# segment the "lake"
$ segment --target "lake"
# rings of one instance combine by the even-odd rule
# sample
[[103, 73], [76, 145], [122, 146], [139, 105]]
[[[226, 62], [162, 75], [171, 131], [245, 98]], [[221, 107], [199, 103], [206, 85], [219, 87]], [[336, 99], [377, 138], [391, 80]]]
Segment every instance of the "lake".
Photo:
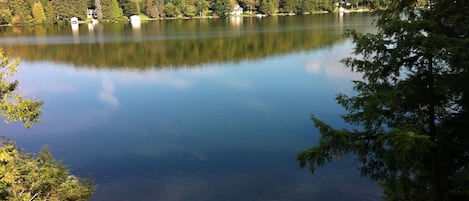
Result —
[[297, 200], [346, 201], [380, 200], [381, 189], [369, 179], [361, 177], [358, 168], [359, 163], [351, 156], [318, 169], [314, 175], [299, 167], [295, 157], [298, 152], [317, 143], [319, 133], [310, 120], [311, 113], [337, 127], [347, 127], [339, 116], [345, 112], [334, 100], [336, 93], [353, 93], [351, 80], [360, 79], [360, 75], [352, 73], [338, 61], [342, 58], [351, 55], [353, 43], [342, 35], [346, 29], [355, 29], [361, 32], [374, 32], [371, 14], [316, 15], [255, 18], [203, 19], [143, 22], [138, 28], [127, 24], [81, 24], [78, 31], [67, 27], [48, 26], [42, 27], [0, 27], [0, 46], [11, 55], [22, 59], [18, 76], [21, 93], [44, 101], [42, 123], [26, 130], [20, 123], [5, 124], [0, 129], [0, 133], [16, 140], [17, 145], [32, 153], [47, 145], [55, 156], [69, 166], [73, 174], [93, 177], [98, 189], [90, 200], [137, 201], [163, 200], [212, 201], [247, 200], [251, 201], [280, 200]]

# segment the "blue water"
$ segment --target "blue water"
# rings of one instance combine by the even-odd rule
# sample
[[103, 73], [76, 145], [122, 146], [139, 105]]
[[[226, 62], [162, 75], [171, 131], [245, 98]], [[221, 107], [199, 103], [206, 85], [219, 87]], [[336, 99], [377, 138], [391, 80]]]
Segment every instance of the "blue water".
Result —
[[339, 117], [344, 111], [335, 103], [334, 96], [339, 92], [352, 93], [350, 80], [359, 79], [360, 75], [349, 72], [338, 60], [350, 54], [353, 46], [349, 40], [342, 40], [332, 45], [319, 48], [238, 61], [212, 62], [174, 68], [95, 68], [45, 60], [22, 60], [18, 77], [21, 83], [20, 92], [44, 101], [42, 123], [28, 130], [15, 123], [2, 126], [0, 132], [16, 140], [18, 145], [28, 151], [37, 152], [42, 145], [47, 145], [55, 156], [71, 169], [72, 173], [93, 178], [98, 188], [91, 200], [139, 201], [154, 200], [364, 200], [380, 200], [380, 189], [367, 178], [361, 178], [357, 169], [358, 164], [352, 156], [321, 168], [313, 175], [305, 169], [299, 169], [296, 159], [297, 152], [316, 144], [319, 134], [310, 121], [310, 115], [314, 114], [335, 126], [346, 126]]

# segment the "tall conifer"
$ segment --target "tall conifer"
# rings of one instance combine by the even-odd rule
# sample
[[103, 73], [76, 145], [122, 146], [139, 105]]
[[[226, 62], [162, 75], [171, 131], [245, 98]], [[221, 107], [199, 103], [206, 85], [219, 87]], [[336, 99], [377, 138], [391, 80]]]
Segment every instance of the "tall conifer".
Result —
[[377, 33], [361, 34], [350, 30], [349, 35], [353, 37], [356, 57], [344, 59], [344, 63], [350, 70], [363, 74], [363, 79], [354, 81], [355, 96], [349, 96], [342, 94], [338, 95], [337, 100], [348, 112], [344, 117], [345, 121], [357, 126], [355, 130], [335, 129], [316, 117], [311, 118], [322, 135], [318, 144], [297, 154], [301, 167], [308, 166], [313, 173], [317, 167], [344, 155], [351, 154], [356, 155], [362, 164], [361, 173], [379, 182], [383, 187], [385, 200], [434, 200], [438, 201], [449, 200], [469, 200], [469, 126], [469, 60], [469, 0], [434, 0], [425, 8], [416, 7], [417, 0], [398, 0], [389, 5], [389, 9], [378, 13], [376, 23]]

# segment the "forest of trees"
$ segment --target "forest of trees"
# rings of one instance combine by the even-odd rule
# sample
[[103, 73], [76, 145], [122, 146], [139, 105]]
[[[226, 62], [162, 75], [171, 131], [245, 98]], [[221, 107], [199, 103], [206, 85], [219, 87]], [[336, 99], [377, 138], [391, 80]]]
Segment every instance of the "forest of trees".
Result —
[[94, 9], [96, 19], [117, 20], [127, 19], [128, 16], [142, 14], [152, 18], [181, 17], [193, 17], [214, 16], [225, 17], [230, 15], [236, 5], [240, 6], [246, 14], [253, 14], [258, 13], [270, 15], [281, 13], [308, 13], [322, 11], [332, 12], [336, 9], [338, 4], [352, 8], [365, 7], [371, 9], [385, 9], [391, 0], [284, 0], [4, 0], [0, 2], [0, 24], [24, 25], [25, 24], [48, 24], [67, 23], [71, 17], [77, 17], [82, 20], [87, 20], [88, 9]]

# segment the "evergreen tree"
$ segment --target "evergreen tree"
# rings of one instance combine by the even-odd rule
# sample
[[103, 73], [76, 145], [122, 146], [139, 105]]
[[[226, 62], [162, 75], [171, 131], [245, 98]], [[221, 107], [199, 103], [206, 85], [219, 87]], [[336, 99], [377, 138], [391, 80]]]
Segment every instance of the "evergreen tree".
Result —
[[173, 3], [169, 2], [170, 3], [165, 4], [165, 12], [167, 17], [178, 17], [180, 14], [180, 12], [177, 8]]
[[119, 3], [119, 5], [121, 5], [123, 11], [123, 15], [125, 16], [129, 16], [136, 15], [140, 14], [140, 10], [139, 3], [135, 0], [120, 0]]
[[433, 0], [430, 9], [416, 9], [416, 0], [400, 0], [388, 5], [390, 9], [379, 13], [376, 25], [378, 29], [377, 33], [361, 34], [353, 31], [349, 32], [355, 43], [355, 52], [359, 57], [345, 59], [344, 63], [354, 71], [363, 74], [363, 80], [354, 81], [356, 96], [338, 95], [337, 100], [348, 112], [344, 117], [345, 121], [359, 127], [355, 130], [335, 129], [313, 116], [313, 121], [322, 135], [317, 145], [298, 154], [299, 163], [303, 167], [308, 166], [313, 173], [315, 168], [346, 154], [355, 154], [362, 163], [361, 173], [379, 182], [383, 187], [385, 200], [434, 200], [438, 201], [455, 200], [469, 200], [469, 127], [465, 124], [469, 122], [469, 75], [468, 67], [469, 49], [469, 1], [461, 0]]
[[300, 11], [304, 13], [308, 13], [312, 11], [313, 11], [314, 7], [314, 4], [312, 0], [302, 0], [301, 6], [300, 7]]
[[260, 9], [259, 7], [260, 12], [265, 14], [270, 15], [277, 13], [278, 8], [279, 4], [278, 0], [261, 0], [260, 5]]
[[57, 19], [57, 14], [54, 8], [52, 1], [47, 1], [46, 4], [45, 11], [46, 19], [46, 23], [50, 24], [55, 23], [56, 23]]
[[56, 20], [65, 22], [69, 23], [70, 22], [70, 18], [75, 17], [76, 17], [80, 19], [85, 19], [87, 18], [87, 14], [88, 2], [84, 0], [52, 0], [53, 8], [54, 11], [56, 12], [57, 18]]
[[113, 0], [111, 6], [109, 14], [109, 19], [118, 19], [122, 17], [123, 15], [123, 11], [119, 6], [119, 5], [116, 0]]
[[300, 1], [298, 0], [284, 0], [280, 2], [283, 6], [283, 10], [284, 12], [293, 13], [297, 13], [298, 11], [298, 9]]
[[220, 17], [225, 17], [229, 16], [232, 11], [233, 7], [232, 2], [229, 0], [214, 0], [212, 7], [214, 13]]
[[258, 3], [258, 0], [243, 0], [245, 8], [247, 8], [248, 11], [251, 12], [255, 10]]
[[197, 12], [199, 16], [203, 16], [207, 14], [209, 10], [210, 4], [207, 0], [196, 0], [195, 2], [195, 6], [197, 10]]
[[[317, 8], [320, 12], [321, 10], [325, 11], [331, 11], [333, 10], [333, 6], [330, 1], [331, 0], [318, 0], [318, 1], [319, 6]], [[354, 3], [352, 2], [354, 1], [350, 0], [347, 2]], [[358, 2], [360, 0], [353, 0]]]
[[108, 19], [113, 20], [120, 19], [122, 16], [123, 18], [123, 12], [118, 3], [117, 0], [101, 0], [101, 4], [103, 16], [104, 19]]
[[66, 6], [70, 7], [70, 11], [69, 15], [70, 17], [66, 20], [70, 20], [71, 17], [76, 17], [83, 20], [88, 18], [87, 17], [88, 4], [86, 0], [67, 0], [65, 1], [64, 2], [65, 6]]
[[197, 7], [194, 5], [186, 5], [188, 6], [184, 6], [184, 10], [183, 11], [185, 16], [189, 17], [193, 17], [197, 15], [198, 13]]

